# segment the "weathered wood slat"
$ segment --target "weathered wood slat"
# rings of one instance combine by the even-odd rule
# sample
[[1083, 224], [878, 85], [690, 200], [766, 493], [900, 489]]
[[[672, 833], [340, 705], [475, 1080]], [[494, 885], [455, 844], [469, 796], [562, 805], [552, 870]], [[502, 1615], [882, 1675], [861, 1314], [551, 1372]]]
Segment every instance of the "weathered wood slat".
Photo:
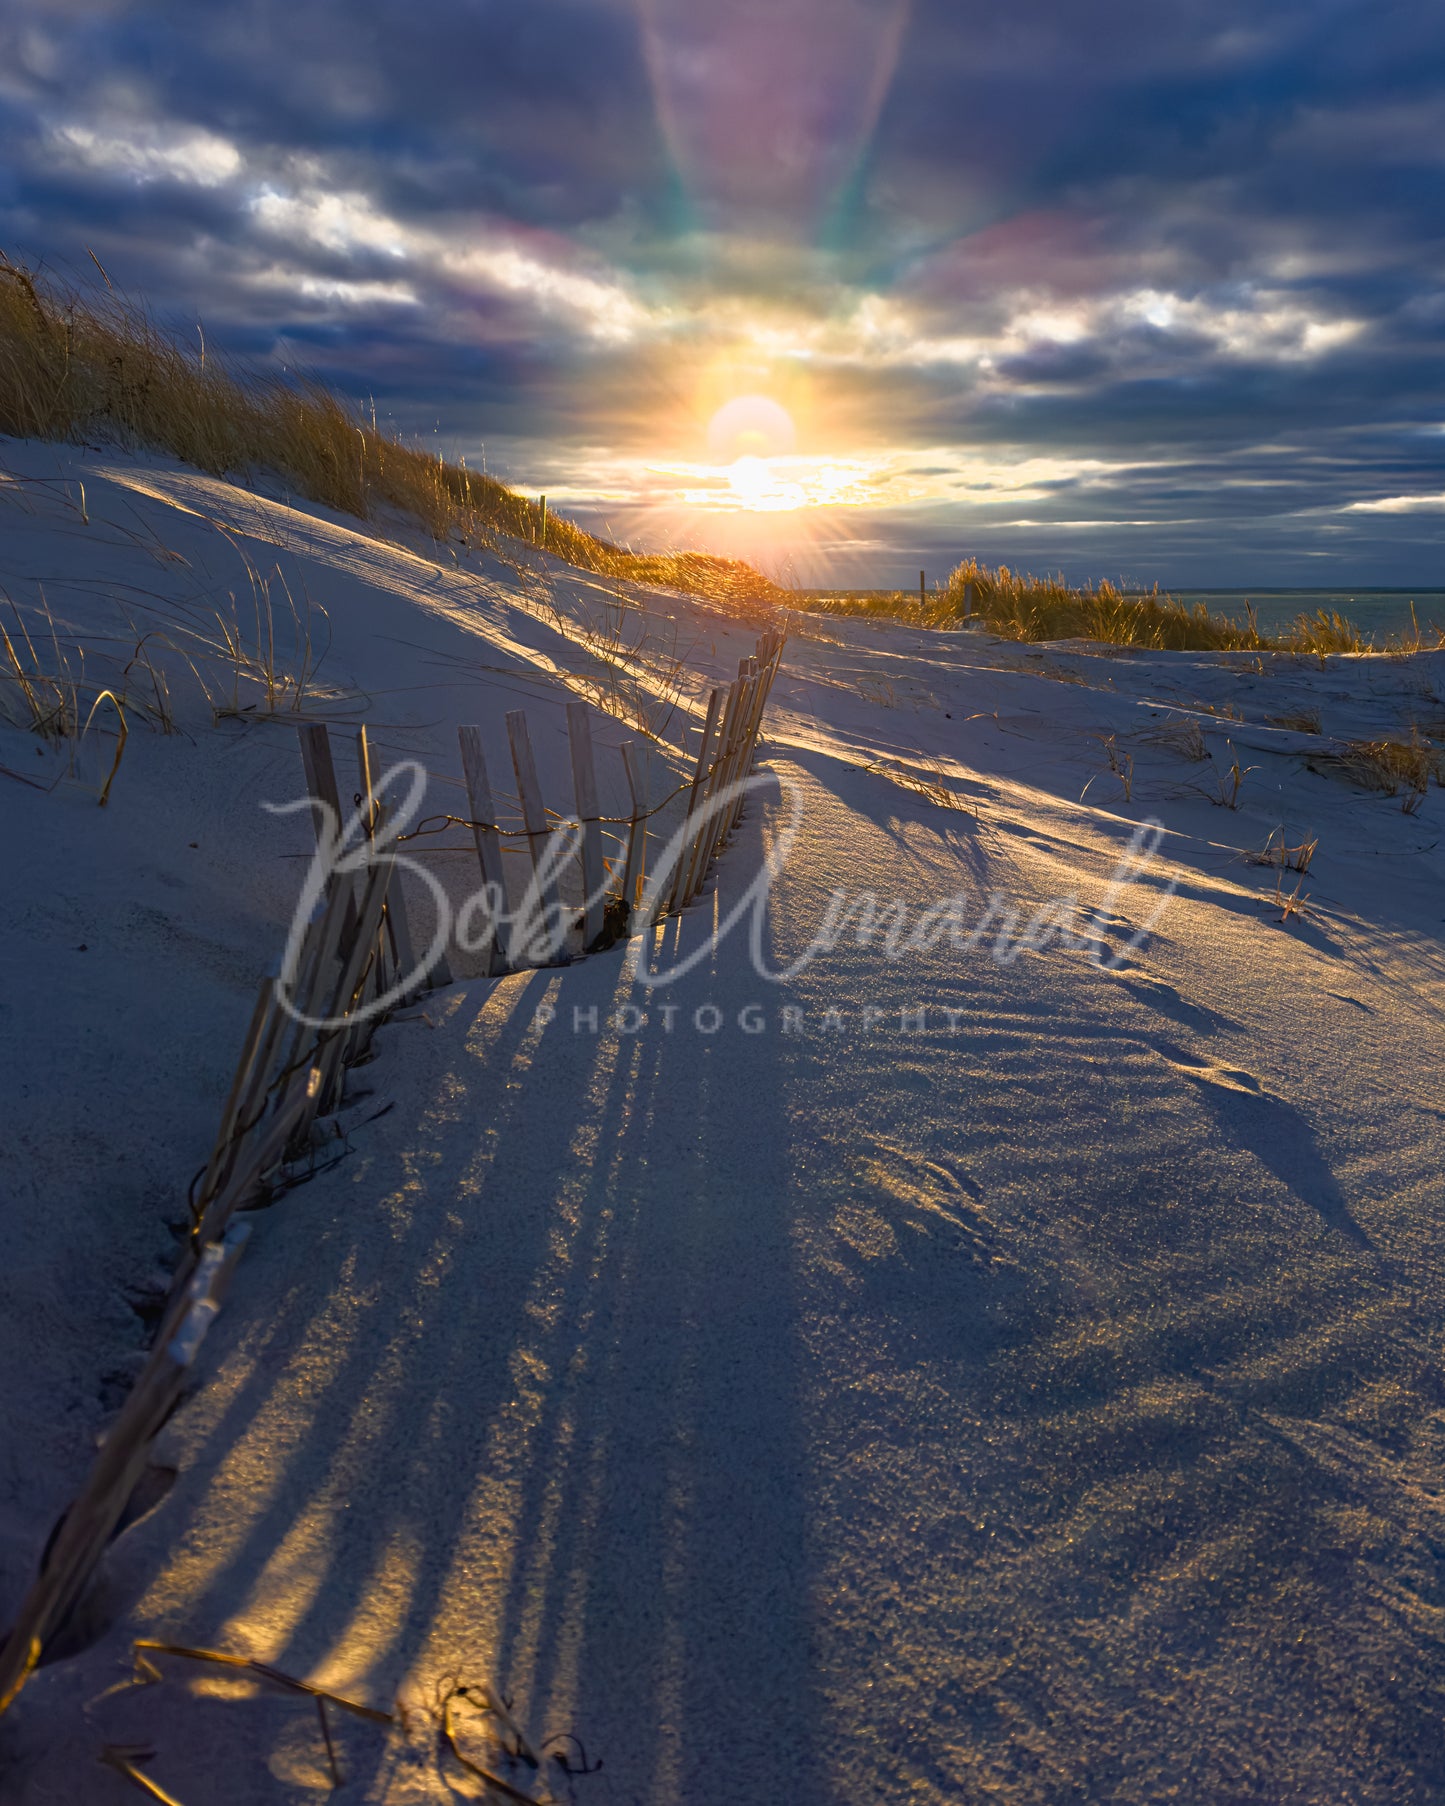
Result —
[[[715, 687], [710, 691], [697, 759], [686, 806], [683, 827], [692, 822], [696, 814], [706, 780], [722, 703], [723, 692]], [[694, 846], [694, 838], [680, 832], [679, 839], [680, 848], [666, 902], [666, 908], [670, 911], [681, 907]]]
[[711, 768], [701, 811], [704, 819], [689, 867], [689, 873], [682, 900], [684, 906], [694, 898], [704, 881], [719, 840], [721, 805], [718, 800], [725, 790], [727, 771], [736, 742], [742, 699], [742, 683], [739, 679], [729, 686], [720, 730], [718, 751]]
[[317, 1031], [310, 1020], [325, 1017], [342, 953], [344, 921], [348, 913], [352, 920], [349, 945], [354, 947], [359, 930], [359, 918], [352, 898], [338, 888], [330, 897], [320, 918], [309, 967], [299, 963], [288, 1016], [291, 1026], [278, 1067], [271, 1113], [280, 1114], [299, 1085], [304, 1087], [313, 1064]]
[[[418, 962], [401, 873], [396, 871], [388, 891], [385, 915], [385, 932], [397, 978], [417, 972]], [[358, 763], [362, 804], [369, 837], [375, 833], [377, 811], [384, 799], [376, 796], [374, 770], [366, 728], [362, 725], [357, 734]], [[445, 952], [441, 952], [403, 998], [402, 1002], [427, 990], [452, 983], [452, 976]], [[379, 994], [392, 982], [379, 971], [377, 989]]]
[[217, 1135], [198, 1195], [203, 1200], [213, 1192], [231, 1152], [230, 1144], [240, 1117], [241, 1104], [248, 1092], [257, 1059], [266, 1041], [272, 1013], [276, 1008], [274, 980], [268, 976], [261, 983], [238, 1063], [223, 1107]]
[[344, 820], [328, 728], [325, 723], [308, 723], [298, 726], [298, 732], [305, 775], [309, 794], [329, 807], [332, 811], [339, 831]]
[[[732, 740], [726, 760], [720, 789], [725, 793], [731, 792], [739, 778], [750, 751], [748, 740], [748, 724], [753, 709], [755, 680], [748, 669], [752, 661], [741, 661], [739, 678], [740, 695]], [[712, 851], [714, 857], [732, 830], [740, 805], [740, 799], [733, 795], [720, 811]]]
[[[369, 966], [378, 957], [384, 906], [396, 870], [384, 856], [370, 867], [359, 916], [359, 927], [324, 1014], [336, 1023], [356, 1012], [364, 997]], [[307, 1090], [306, 1100], [297, 1120], [296, 1140], [304, 1138], [318, 1113], [334, 1101], [344, 1077], [342, 1065], [350, 1033], [340, 1026], [318, 1030], [317, 1063], [321, 1082]], [[384, 819], [384, 813], [378, 816], [378, 826]]]
[[[509, 711], [505, 718], [516, 781], [534, 874], [544, 872], [549, 834], [547, 818], [524, 711]], [[555, 931], [558, 908], [556, 877], [547, 880], [536, 895], [535, 909], [518, 909], [511, 939], [510, 956], [514, 969], [535, 958], [532, 949], [547, 933], [554, 946], [560, 938]]]
[[[645, 883], [646, 854], [647, 769], [645, 749], [638, 742], [628, 741], [622, 744], [621, 749], [631, 802], [631, 816], [622, 884], [622, 896], [630, 911], [637, 911]], [[640, 919], [635, 926], [641, 927]]]
[[508, 895], [500, 839], [495, 828], [495, 806], [479, 728], [463, 725], [458, 731], [470, 817], [475, 825], [472, 830], [482, 878], [496, 904], [489, 946], [482, 946], [484, 970], [490, 975], [505, 971], [507, 963], [502, 941], [501, 920], [508, 910]]
[[605, 871], [601, 839], [600, 808], [589, 713], [586, 703], [569, 701], [566, 710], [576, 809], [582, 832], [582, 879], [584, 895], [583, 949], [590, 950], [602, 933], [605, 905]]
[[0, 1713], [9, 1706], [38, 1660], [46, 1643], [81, 1595], [114, 1531], [143, 1471], [154, 1438], [174, 1408], [202, 1335], [219, 1308], [225, 1280], [246, 1239], [246, 1226], [239, 1226], [227, 1245], [218, 1246], [194, 1280], [179, 1331], [157, 1343], [110, 1430], [83, 1487], [58, 1526], [41, 1569], [0, 1652]]

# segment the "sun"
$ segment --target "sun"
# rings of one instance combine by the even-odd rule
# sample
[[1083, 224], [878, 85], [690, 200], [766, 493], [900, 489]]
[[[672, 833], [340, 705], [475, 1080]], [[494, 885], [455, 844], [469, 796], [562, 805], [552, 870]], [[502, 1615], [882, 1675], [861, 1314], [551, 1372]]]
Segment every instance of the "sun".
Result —
[[[814, 531], [799, 524], [802, 516], [820, 518], [827, 511], [856, 506], [878, 506], [884, 489], [897, 486], [889, 458], [871, 455], [838, 456], [799, 447], [800, 434], [789, 409], [771, 395], [739, 385], [733, 394], [706, 417], [707, 463], [648, 463], [649, 475], [680, 481], [672, 499], [679, 506], [709, 521], [707, 532], [717, 532], [720, 521], [737, 520], [747, 534], [778, 540], [781, 534]], [[816, 424], [805, 408], [809, 439], [816, 438]], [[770, 516], [776, 525], [763, 525]]]
[[737, 458], [726, 472], [732, 499], [738, 506], [758, 512], [782, 512], [807, 506], [811, 499], [805, 487], [781, 472], [768, 459], [752, 454], [746, 454]]
[[796, 428], [787, 410], [770, 398], [756, 393], [734, 397], [716, 410], [707, 429], [708, 450], [716, 464], [726, 465], [745, 457], [756, 459], [785, 456], [793, 452], [797, 441]]

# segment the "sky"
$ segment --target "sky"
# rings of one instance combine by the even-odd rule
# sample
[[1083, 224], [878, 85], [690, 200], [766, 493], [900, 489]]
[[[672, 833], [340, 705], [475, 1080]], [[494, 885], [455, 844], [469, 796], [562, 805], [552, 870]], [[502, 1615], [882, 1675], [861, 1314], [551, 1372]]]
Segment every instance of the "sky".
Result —
[[0, 10], [0, 250], [76, 280], [96, 279], [91, 257], [166, 322], [240, 358], [317, 374], [406, 436], [486, 469], [589, 525], [642, 548], [692, 544], [752, 557], [788, 582], [874, 587], [942, 577], [960, 558], [1163, 587], [1445, 586], [1445, 10], [1418, 0], [1009, 0], [378, 0], [5, 0]]

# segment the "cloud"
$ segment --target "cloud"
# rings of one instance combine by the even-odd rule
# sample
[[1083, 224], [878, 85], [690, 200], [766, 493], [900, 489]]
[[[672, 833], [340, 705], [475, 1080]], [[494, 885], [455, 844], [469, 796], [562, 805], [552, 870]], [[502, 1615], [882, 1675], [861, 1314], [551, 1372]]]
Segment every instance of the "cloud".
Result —
[[109, 133], [77, 122], [53, 127], [49, 140], [52, 153], [62, 164], [68, 163], [98, 175], [141, 183], [168, 181], [214, 188], [233, 179], [242, 169], [242, 155], [233, 143], [208, 131], [177, 125], [148, 126], [139, 124]]
[[1445, 406], [1445, 245], [1437, 226], [1445, 125], [1445, 38], [1426, 10], [1284, 0], [1264, 13], [1244, 0], [1109, 0], [1085, 10], [1070, 0], [830, 0], [821, 34], [822, 1], [537, 0], [512, 8], [469, 0], [310, 0], [306, 6], [200, 8], [169, 0], [11, 0], [0, 20], [0, 245], [81, 273], [93, 249], [119, 284], [240, 353], [304, 365], [416, 431], [555, 489], [626, 502], [636, 468], [703, 466], [706, 420], [730, 394], [772, 393], [799, 421], [798, 457], [825, 461], [858, 519], [835, 543], [935, 563], [944, 545], [1110, 560], [1170, 578], [1173, 565], [1370, 568], [1413, 582], [1439, 566]]
[[1445, 513], [1445, 491], [1434, 494], [1394, 496], [1371, 501], [1358, 501], [1347, 505], [1346, 512], [1355, 513], [1405, 514], [1418, 512], [1429, 513]]

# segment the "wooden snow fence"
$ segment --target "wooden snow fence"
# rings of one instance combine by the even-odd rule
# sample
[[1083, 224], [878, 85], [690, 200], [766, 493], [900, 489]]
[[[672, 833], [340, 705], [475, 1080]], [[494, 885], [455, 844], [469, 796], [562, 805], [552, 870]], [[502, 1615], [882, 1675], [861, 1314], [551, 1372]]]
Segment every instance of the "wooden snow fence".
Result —
[[[363, 1054], [376, 1024], [366, 1009], [413, 964], [399, 890], [391, 884], [392, 865], [382, 857], [331, 879], [300, 941], [288, 1004], [276, 974], [262, 981], [209, 1161], [192, 1189], [191, 1228], [148, 1359], [104, 1441], [83, 1489], [56, 1525], [15, 1623], [0, 1647], [0, 1713], [8, 1707], [86, 1587], [144, 1471], [152, 1443], [181, 1396], [203, 1337], [217, 1313], [250, 1227], [236, 1213], [259, 1202], [275, 1169], [310, 1146], [314, 1119], [338, 1105], [348, 1066]], [[324, 728], [302, 727], [303, 754], [313, 794], [335, 794], [335, 776]], [[369, 834], [380, 828], [386, 814], [368, 795], [365, 818]], [[364, 729], [358, 740], [358, 762], [369, 793], [368, 752]]]
[[[463, 726], [458, 733], [469, 815], [429, 818], [417, 834], [434, 832], [434, 821], [470, 830], [490, 904], [490, 934], [481, 947], [484, 970], [493, 974], [561, 961], [606, 946], [637, 927], [644, 902], [654, 917], [684, 908], [695, 898], [743, 807], [739, 786], [752, 770], [764, 708], [781, 660], [785, 636], [770, 632], [759, 639], [755, 654], [741, 661], [735, 682], [710, 692], [690, 775], [670, 796], [649, 799], [645, 750], [640, 742], [626, 741], [619, 748], [629, 801], [627, 816], [602, 815], [589, 707], [575, 700], [565, 706], [574, 804], [570, 811], [549, 807], [543, 794], [524, 710], [508, 712], [505, 723], [520, 828], [504, 826], [497, 818], [497, 795], [478, 727]], [[648, 890], [659, 852], [675, 843], [680, 849], [672, 869]], [[506, 842], [525, 843], [527, 880], [502, 857]], [[556, 838], [559, 830], [577, 838], [559, 859]]]
[[[358, 822], [379, 855], [362, 850], [354, 868], [333, 873], [300, 940], [288, 995], [275, 972], [262, 981], [208, 1163], [192, 1188], [191, 1228], [148, 1359], [104, 1439], [83, 1489], [53, 1529], [36, 1577], [0, 1650], [0, 1714], [8, 1708], [88, 1585], [142, 1475], [155, 1438], [180, 1400], [204, 1336], [218, 1313], [251, 1226], [237, 1214], [263, 1200], [279, 1167], [311, 1149], [313, 1123], [340, 1104], [348, 1068], [364, 1056], [385, 1008], [450, 979], [443, 959], [421, 978], [403, 893], [386, 848], [387, 803], [375, 795], [371, 748], [364, 728], [356, 740]], [[558, 909], [556, 877], [548, 877], [547, 848], [556, 821], [574, 821], [580, 830], [580, 921], [573, 930], [584, 952], [619, 937], [643, 900], [652, 821], [683, 796], [680, 829], [681, 854], [664, 892], [653, 895], [653, 914], [682, 909], [696, 896], [742, 805], [728, 790], [752, 769], [763, 710], [781, 658], [785, 636], [769, 632], [729, 686], [710, 692], [691, 777], [672, 796], [649, 806], [641, 747], [626, 742], [621, 749], [631, 811], [608, 822], [601, 815], [588, 708], [577, 701], [566, 705], [575, 811], [564, 818], [544, 806], [524, 713], [508, 713], [506, 727], [523, 826], [516, 830], [498, 825], [479, 729], [464, 726], [458, 733], [470, 817], [450, 819], [471, 830], [483, 880], [497, 906], [483, 967], [494, 974], [534, 962], [534, 925], [508, 923], [501, 842], [509, 836], [526, 841], [543, 906]], [[308, 723], [299, 729], [307, 790], [318, 803], [317, 832], [345, 823], [329, 729]], [[610, 872], [603, 850], [607, 827], [618, 829]]]

